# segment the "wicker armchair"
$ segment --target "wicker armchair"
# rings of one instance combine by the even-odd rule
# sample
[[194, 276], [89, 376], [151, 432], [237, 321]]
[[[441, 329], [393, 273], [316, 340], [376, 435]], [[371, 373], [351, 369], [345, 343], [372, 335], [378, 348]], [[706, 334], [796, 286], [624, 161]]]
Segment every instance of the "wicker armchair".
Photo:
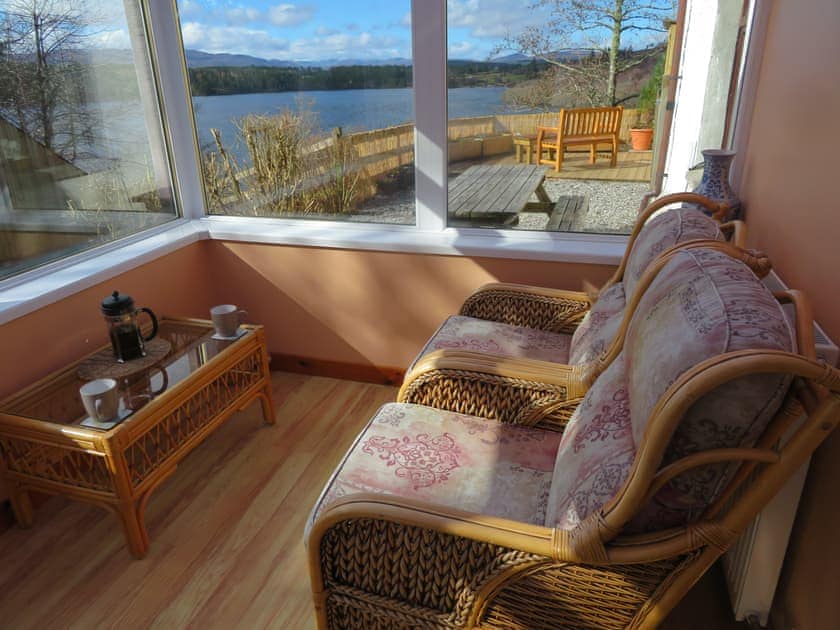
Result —
[[814, 360], [809, 308], [794, 294], [798, 324], [794, 336], [777, 301], [744, 265], [715, 251], [693, 250], [676, 254], [650, 285], [625, 336], [622, 350], [585, 396], [564, 432], [514, 425], [397, 402], [383, 407], [356, 441], [315, 506], [307, 534], [312, 589], [320, 628], [654, 628], [840, 421], [840, 372]]
[[[460, 315], [448, 318], [432, 337], [408, 369], [399, 399], [497, 419], [512, 420], [509, 408], [497, 408], [502, 401], [517, 399], [512, 407], [528, 414], [526, 406], [552, 407], [569, 399], [574, 391], [582, 394], [588, 385], [578, 380], [584, 370], [594, 377], [602, 366], [583, 367], [598, 360], [616, 340], [620, 326], [639, 287], [644, 272], [656, 258], [671, 248], [713, 240], [724, 242], [724, 232], [729, 232], [733, 243], [738, 246], [743, 245], [745, 233], [742, 222], [733, 222], [722, 226], [695, 209], [676, 209], [651, 218], [654, 213], [674, 203], [685, 202], [698, 203], [718, 213], [721, 207], [707, 199], [691, 193], [679, 193], [653, 202], [639, 218], [621, 265], [594, 302], [584, 293], [505, 284], [485, 285], [464, 302]], [[765, 273], [769, 268], [765, 260], [753, 259], [758, 273]], [[558, 372], [566, 391], [555, 386], [546, 387]], [[488, 389], [505, 395], [493, 396], [494, 404], [488, 406]], [[575, 369], [553, 368], [545, 363], [579, 367]], [[494, 372], [500, 363], [504, 365], [503, 373]]]
[[[662, 268], [680, 251], [695, 250], [715, 250], [744, 263], [759, 277], [763, 277], [770, 271], [770, 262], [763, 253], [742, 249], [725, 241], [697, 239], [675, 245], [661, 253], [647, 268], [633, 287], [630, 300], [609, 316], [602, 317], [596, 306], [572, 338], [577, 344], [577, 354], [572, 353], [572, 364], [562, 364], [536, 352], [532, 357], [522, 358], [484, 352], [456, 350], [437, 350], [422, 354], [413, 364], [406, 376], [397, 397], [398, 402], [413, 403], [517, 424], [562, 429], [593, 382], [609, 365], [621, 351], [625, 333], [640, 302]], [[536, 331], [530, 337], [531, 341], [543, 334]]]

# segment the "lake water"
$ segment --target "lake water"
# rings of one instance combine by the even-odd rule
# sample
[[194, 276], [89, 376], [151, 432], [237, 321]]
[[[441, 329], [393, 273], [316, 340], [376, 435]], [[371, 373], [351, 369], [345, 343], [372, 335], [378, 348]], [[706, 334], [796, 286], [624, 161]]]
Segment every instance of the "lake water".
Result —
[[[341, 127], [345, 133], [382, 128], [413, 121], [413, 89], [394, 89], [320, 91], [242, 94], [219, 96], [192, 97], [201, 149], [210, 147], [213, 142], [210, 129], [215, 128], [220, 131], [223, 143], [240, 157], [245, 150], [234, 141], [238, 134], [235, 121], [250, 113], [277, 114], [285, 109], [294, 110], [304, 108], [317, 113], [317, 124], [323, 131]], [[503, 112], [502, 95], [506, 89], [502, 87], [454, 88], [448, 90], [450, 118], [490, 115]]]

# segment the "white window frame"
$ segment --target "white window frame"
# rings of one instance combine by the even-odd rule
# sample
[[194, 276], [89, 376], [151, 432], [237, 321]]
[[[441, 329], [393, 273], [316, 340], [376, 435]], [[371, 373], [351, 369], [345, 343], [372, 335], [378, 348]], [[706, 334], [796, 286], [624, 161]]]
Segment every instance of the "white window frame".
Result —
[[222, 239], [226, 241], [424, 254], [554, 261], [558, 262], [617, 265], [628, 240], [624, 235], [591, 234], [476, 228], [447, 227], [447, 177], [446, 0], [411, 0], [414, 86], [415, 123], [415, 162], [416, 222], [415, 226], [207, 215], [197, 140], [175, 0], [143, 0], [151, 31], [149, 35], [162, 97], [161, 109], [165, 124], [181, 217], [164, 225], [75, 255], [0, 282], [0, 324], [4, 323], [202, 239]]

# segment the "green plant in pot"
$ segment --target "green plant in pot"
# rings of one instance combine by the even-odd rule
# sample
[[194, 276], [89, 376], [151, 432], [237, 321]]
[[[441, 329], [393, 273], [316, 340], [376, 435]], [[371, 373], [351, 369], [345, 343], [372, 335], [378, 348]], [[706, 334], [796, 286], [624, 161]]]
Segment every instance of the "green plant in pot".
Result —
[[639, 95], [637, 107], [638, 113], [638, 120], [630, 131], [632, 150], [650, 150], [653, 137], [653, 124], [654, 112], [657, 98], [660, 92], [665, 59], [663, 54], [657, 63], [649, 80], [642, 88]]

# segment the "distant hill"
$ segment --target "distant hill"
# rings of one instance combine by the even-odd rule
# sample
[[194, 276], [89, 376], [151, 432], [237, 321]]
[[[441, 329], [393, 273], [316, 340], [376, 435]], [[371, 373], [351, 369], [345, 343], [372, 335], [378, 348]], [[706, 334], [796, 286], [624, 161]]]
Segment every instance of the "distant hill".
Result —
[[200, 50], [186, 49], [185, 51], [187, 66], [192, 68], [211, 67], [246, 67], [250, 66], [267, 67], [288, 67], [293, 65], [286, 61], [266, 59], [243, 54], [221, 53], [208, 53]]
[[274, 59], [266, 59], [249, 55], [225, 53], [212, 53], [191, 49], [185, 49], [187, 66], [191, 68], [214, 67], [315, 67], [328, 68], [340, 66], [374, 66], [395, 65], [408, 66], [412, 65], [412, 60], [404, 58], [371, 59], [336, 59], [291, 61]]
[[[568, 62], [569, 61], [575, 61], [588, 56], [592, 53], [589, 49], [562, 49], [548, 54], [547, 57], [560, 61]], [[507, 55], [496, 57], [489, 60], [496, 63], [515, 64], [519, 64], [530, 63], [533, 57], [520, 53], [513, 53]]]
[[[322, 60], [291, 60], [269, 59], [245, 54], [231, 53], [211, 53], [194, 49], [185, 49], [187, 67], [192, 68], [223, 67], [267, 67], [330, 68], [340, 66], [412, 66], [412, 59], [400, 57], [379, 59], [340, 59], [334, 58]], [[72, 52], [73, 58], [79, 62], [92, 65], [115, 64], [134, 64], [133, 52], [128, 49], [80, 49]], [[512, 65], [523, 65], [531, 62], [532, 58], [518, 52], [489, 59], [450, 59], [449, 63], [461, 64], [470, 63], [488, 63]], [[567, 49], [551, 53], [556, 59], [564, 61], [573, 61], [589, 54], [589, 50]]]

